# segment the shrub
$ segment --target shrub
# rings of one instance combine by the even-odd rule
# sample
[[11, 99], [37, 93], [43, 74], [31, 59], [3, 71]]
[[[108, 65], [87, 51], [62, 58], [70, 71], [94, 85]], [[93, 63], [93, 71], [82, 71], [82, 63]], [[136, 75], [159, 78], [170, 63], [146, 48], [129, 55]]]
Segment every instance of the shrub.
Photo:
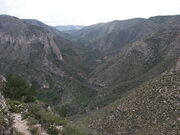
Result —
[[69, 106], [68, 105], [64, 105], [60, 107], [56, 107], [56, 109], [58, 113], [59, 114], [61, 115], [59, 116], [66, 117], [69, 115]]
[[6, 119], [6, 115], [0, 112], [0, 125], [6, 125], [7, 123]]
[[18, 75], [8, 75], [7, 78], [7, 83], [6, 81], [5, 86], [6, 87], [2, 88], [2, 91], [5, 97], [8, 98], [15, 100], [23, 101], [27, 102], [31, 102], [35, 100], [36, 91], [35, 90], [32, 86], [30, 86], [24, 78]]
[[14, 134], [17, 135], [24, 135], [24, 134], [20, 132], [16, 129], [14, 129]]
[[61, 132], [57, 129], [56, 128], [56, 127], [52, 125], [50, 126], [49, 127], [47, 131], [48, 134], [53, 135], [59, 135], [60, 133]]
[[36, 119], [32, 117], [29, 117], [28, 120], [28, 124], [30, 125], [34, 125], [39, 123], [40, 122]]
[[22, 112], [21, 114], [22, 120], [29, 118], [29, 114], [30, 116], [29, 112]]
[[30, 131], [32, 135], [41, 135], [41, 132], [39, 128], [34, 126], [32, 126], [31, 128], [30, 126]]
[[71, 125], [66, 125], [63, 130], [63, 135], [92, 135], [86, 132], [86, 131], [75, 127]]
[[16, 113], [18, 113], [22, 112], [26, 110], [26, 104], [22, 103], [19, 101], [11, 100], [7, 100], [7, 102], [6, 102], [9, 108], [9, 111]]
[[55, 124], [56, 125], [62, 125], [66, 124], [67, 120], [65, 118], [61, 117], [58, 115], [46, 109], [46, 108], [43, 104], [37, 103], [38, 104], [33, 104], [29, 107], [29, 111], [32, 117], [33, 117], [41, 123], [41, 122], [44, 123], [48, 124], [49, 125]]

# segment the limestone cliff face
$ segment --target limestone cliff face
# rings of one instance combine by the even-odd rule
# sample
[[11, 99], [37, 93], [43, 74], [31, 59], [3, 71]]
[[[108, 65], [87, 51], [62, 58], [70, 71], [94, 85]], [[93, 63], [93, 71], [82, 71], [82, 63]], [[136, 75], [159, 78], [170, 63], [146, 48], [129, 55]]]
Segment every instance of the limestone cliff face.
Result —
[[[39, 77], [33, 77], [37, 80], [42, 83], [46, 83], [46, 79], [45, 74], [47, 75], [50, 74], [54, 74], [60, 76], [64, 76], [65, 74], [62, 70], [62, 69], [58, 67], [57, 63], [62, 63], [63, 59], [60, 48], [64, 43], [65, 39], [61, 38], [57, 33], [52, 30], [45, 27], [38, 26], [30, 24], [24, 21], [17, 18], [5, 15], [1, 15], [3, 16], [0, 16], [0, 72], [4, 74], [9, 73], [19, 73], [23, 74], [28, 75], [30, 74], [31, 76], [39, 74]], [[55, 41], [55, 38], [59, 38], [58, 42]], [[45, 73], [40, 73], [40, 72], [44, 72]]]
[[[16, 18], [7, 16], [0, 16], [0, 44], [5, 45], [7, 46], [3, 46], [8, 48], [11, 45], [13, 45], [14, 50], [18, 50], [18, 48], [21, 48], [23, 53], [29, 53], [30, 49], [32, 48], [32, 44], [34, 43], [38, 43], [43, 45], [42, 52], [44, 51], [47, 55], [48, 54], [54, 53], [58, 60], [62, 60], [63, 59], [59, 48], [57, 44], [58, 43], [55, 43], [54, 39], [57, 35], [51, 31], [42, 27], [39, 27], [34, 25], [28, 24]], [[12, 23], [8, 22], [8, 21], [12, 19]]]

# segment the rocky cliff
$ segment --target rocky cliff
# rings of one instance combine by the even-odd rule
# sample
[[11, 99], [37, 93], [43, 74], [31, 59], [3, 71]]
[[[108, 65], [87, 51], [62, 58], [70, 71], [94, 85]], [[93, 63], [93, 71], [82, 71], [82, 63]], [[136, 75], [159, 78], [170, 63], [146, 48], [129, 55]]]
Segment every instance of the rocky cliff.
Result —
[[6, 104], [6, 102], [4, 98], [1, 94], [0, 92], [0, 134], [3, 135], [13, 135], [13, 119], [8, 110], [8, 108]]

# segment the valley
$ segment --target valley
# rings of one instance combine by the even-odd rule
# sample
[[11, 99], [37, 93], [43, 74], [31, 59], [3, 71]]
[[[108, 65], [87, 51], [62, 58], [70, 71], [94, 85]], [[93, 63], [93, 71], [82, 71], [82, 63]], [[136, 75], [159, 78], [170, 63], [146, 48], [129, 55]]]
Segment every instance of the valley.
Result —
[[[95, 24], [90, 26], [74, 26], [60, 29], [45, 24], [37, 20], [31, 19], [21, 19], [7, 15], [0, 15], [0, 74], [8, 80], [8, 75], [11, 79], [15, 78], [12, 82], [12, 88], [22, 89], [19, 85], [24, 85], [32, 90], [33, 100], [25, 94], [17, 98], [11, 92], [7, 94], [4, 90], [4, 83], [2, 83], [2, 88], [1, 93], [6, 98], [5, 102], [11, 106], [15, 104], [22, 105], [28, 110], [28, 113], [21, 110], [17, 113], [21, 113], [31, 120], [31, 126], [38, 124], [47, 129], [49, 134], [56, 135], [53, 131], [59, 126], [63, 126], [64, 131], [57, 132], [62, 135], [125, 135], [147, 135], [151, 134], [156, 135], [176, 135], [180, 134], [179, 121], [180, 75], [180, 15], [168, 16], [157, 16], [146, 19], [142, 18], [137, 18], [125, 20], [116, 20], [111, 22]], [[24, 84], [16, 81], [25, 79]], [[5, 88], [9, 83], [5, 81]], [[6, 90], [10, 90], [9, 86]], [[16, 83], [20, 84], [14, 86]]]

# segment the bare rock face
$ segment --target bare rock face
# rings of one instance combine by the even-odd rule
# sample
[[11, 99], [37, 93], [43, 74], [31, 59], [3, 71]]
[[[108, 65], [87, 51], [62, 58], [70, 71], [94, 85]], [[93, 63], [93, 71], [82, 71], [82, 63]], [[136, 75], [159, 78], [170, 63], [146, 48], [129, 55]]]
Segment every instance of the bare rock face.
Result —
[[[55, 32], [47, 27], [48, 28], [30, 24], [24, 21], [17, 18], [5, 15], [1, 15], [3, 16], [0, 16], [0, 72], [4, 74], [9, 73], [18, 73], [23, 74], [27, 76], [29, 76], [37, 81], [41, 84], [47, 81], [45, 76], [51, 75], [53, 74], [61, 77], [65, 75], [64, 71], [56, 64], [60, 63], [64, 60], [63, 59], [60, 48], [66, 41], [62, 38]], [[58, 38], [59, 40], [57, 43], [54, 38]]]
[[4, 82], [6, 82], [6, 78], [2, 75], [0, 75], [0, 89], [4, 86]]
[[1, 116], [0, 123], [0, 135], [13, 135], [13, 125], [12, 127], [13, 122], [11, 121], [13, 121], [11, 116], [8, 111], [8, 106], [7, 108], [6, 102], [4, 98], [1, 94], [0, 92], [0, 118]]
[[[12, 119], [12, 118], [9, 113], [8, 111], [8, 107], [7, 107], [5, 99], [0, 92], [0, 135], [13, 135]], [[3, 87], [3, 84], [6, 80], [4, 76], [0, 75], [0, 88]]]
[[[47, 54], [49, 54], [54, 53], [54, 54], [58, 60], [62, 60], [63, 59], [59, 48], [57, 44], [55, 43], [54, 39], [57, 35], [51, 31], [42, 27], [40, 27], [33, 25], [25, 23], [19, 19], [13, 17], [5, 16], [1, 16], [0, 19], [1, 26], [0, 33], [0, 43], [1, 45], [5, 45], [7, 46], [3, 46], [8, 48], [11, 44], [15, 50], [18, 50], [20, 47], [24, 53], [30, 53], [27, 51], [30, 51], [32, 47], [32, 44], [35, 43], [41, 44], [43, 45], [42, 49], [42, 53], [43, 51]], [[12, 20], [12, 24], [11, 22]]]
[[6, 82], [6, 78], [2, 75], [0, 75], [0, 83]]
[[4, 97], [1, 95], [1, 92], [0, 94], [0, 100], [1, 110], [7, 111], [7, 108]]
[[180, 72], [180, 57], [177, 62], [176, 69], [177, 72]]

